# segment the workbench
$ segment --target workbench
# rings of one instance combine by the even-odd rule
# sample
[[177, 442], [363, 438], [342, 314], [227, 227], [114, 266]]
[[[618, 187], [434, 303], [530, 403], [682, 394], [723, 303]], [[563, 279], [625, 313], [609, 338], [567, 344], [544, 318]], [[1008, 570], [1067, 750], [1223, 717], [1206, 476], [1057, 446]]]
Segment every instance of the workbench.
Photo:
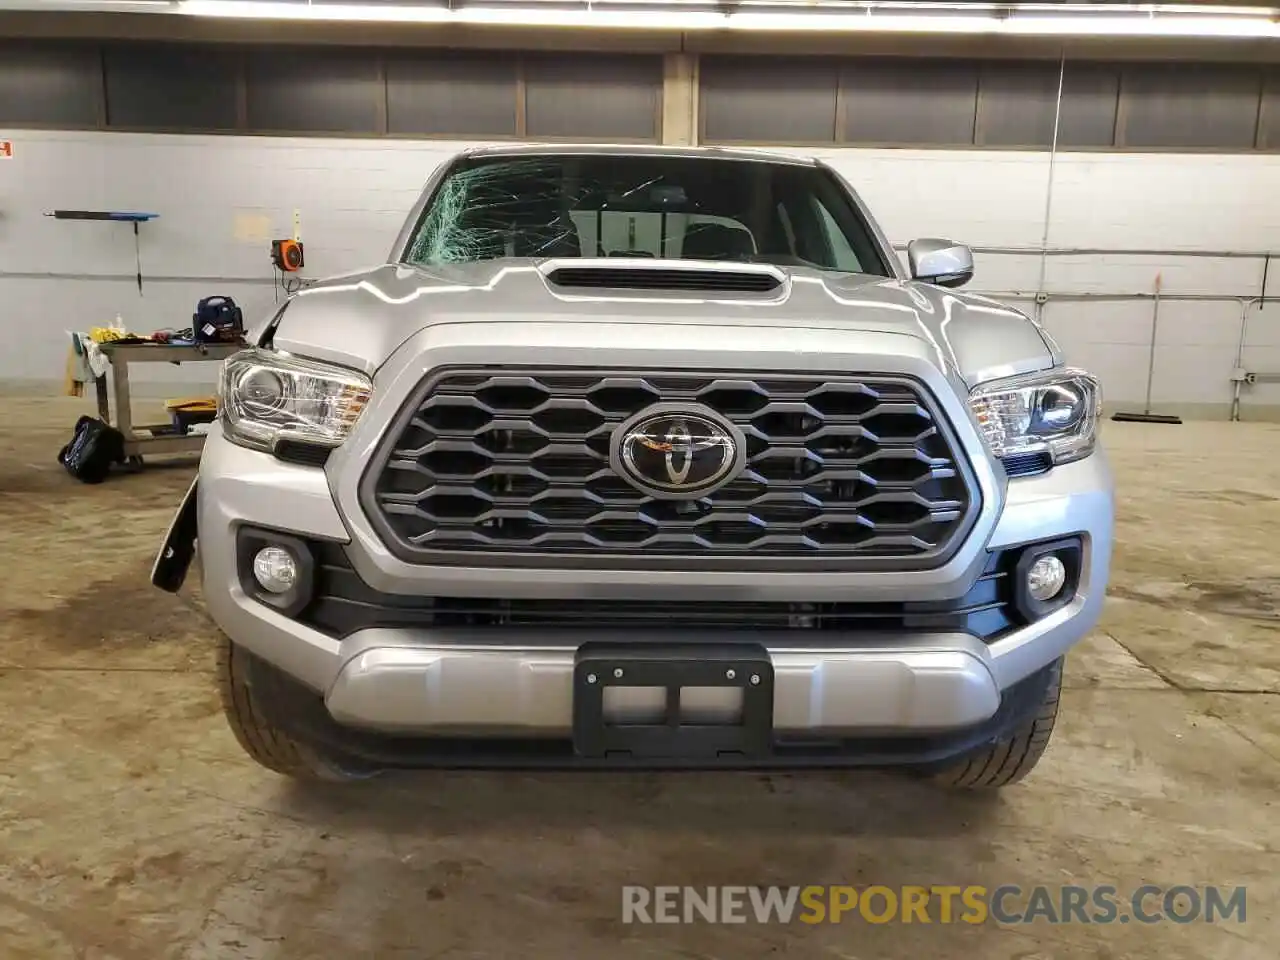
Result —
[[[126, 344], [108, 342], [98, 345], [111, 364], [109, 374], [97, 379], [96, 387], [99, 416], [105, 422], [111, 424], [123, 434], [126, 459], [133, 464], [139, 464], [144, 454], [198, 453], [202, 448], [205, 436], [199, 434], [177, 434], [172, 423], [152, 425], [135, 425], [132, 421], [129, 366], [134, 363], [174, 363], [220, 361], [244, 349], [244, 344], [216, 344], [178, 345], [151, 343]], [[108, 375], [110, 379], [110, 399], [107, 382]]]

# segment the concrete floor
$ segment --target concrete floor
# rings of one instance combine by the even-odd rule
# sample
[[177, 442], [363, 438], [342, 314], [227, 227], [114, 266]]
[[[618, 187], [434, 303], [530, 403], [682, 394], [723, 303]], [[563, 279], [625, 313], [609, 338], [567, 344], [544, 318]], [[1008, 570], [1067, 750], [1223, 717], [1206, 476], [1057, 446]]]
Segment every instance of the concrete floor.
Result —
[[[208, 629], [189, 607], [146, 583], [151, 556], [193, 468], [190, 463], [85, 487], [65, 476], [53, 459], [84, 403], [5, 398], [0, 405], [0, 699], [0, 958], [20, 958], [523, 958], [902, 958], [1247, 960], [1276, 957], [1280, 763], [1280, 427], [1248, 424], [1106, 425], [1122, 499], [1114, 585], [1103, 625], [1069, 660], [1064, 712], [1048, 755], [1031, 779], [997, 796], [949, 795], [896, 775], [404, 775], [352, 788], [303, 791], [247, 762], [224, 725], [214, 693]], [[625, 926], [619, 922], [622, 884], [827, 884], [916, 884], [1247, 885], [1245, 924], [985, 925]]]

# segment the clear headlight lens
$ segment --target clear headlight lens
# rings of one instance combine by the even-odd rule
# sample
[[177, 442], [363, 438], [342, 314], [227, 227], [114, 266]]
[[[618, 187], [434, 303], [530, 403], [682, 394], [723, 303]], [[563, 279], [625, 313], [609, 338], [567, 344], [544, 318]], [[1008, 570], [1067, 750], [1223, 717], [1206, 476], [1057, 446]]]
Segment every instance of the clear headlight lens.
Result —
[[1023, 454], [1049, 452], [1054, 463], [1065, 463], [1088, 456], [1094, 449], [1102, 392], [1096, 378], [1080, 369], [1061, 369], [982, 384], [971, 392], [970, 405], [993, 452], [1002, 459]]
[[287, 438], [327, 446], [339, 446], [356, 423], [370, 397], [372, 388], [369, 378], [355, 371], [258, 349], [248, 349], [225, 360], [219, 387], [220, 416], [229, 439], [248, 447], [271, 451], [279, 440]]

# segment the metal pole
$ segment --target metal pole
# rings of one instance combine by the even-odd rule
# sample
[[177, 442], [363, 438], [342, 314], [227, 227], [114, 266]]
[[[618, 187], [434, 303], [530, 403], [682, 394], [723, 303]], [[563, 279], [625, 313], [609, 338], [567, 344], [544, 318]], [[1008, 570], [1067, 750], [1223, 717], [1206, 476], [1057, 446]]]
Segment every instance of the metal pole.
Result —
[[1157, 338], [1158, 334], [1158, 320], [1160, 303], [1161, 275], [1157, 274], [1155, 284], [1155, 292], [1153, 300], [1153, 307], [1151, 336], [1149, 350], [1149, 360], [1144, 408], [1144, 415], [1151, 415], [1151, 401]]
[[1153, 305], [1146, 388], [1143, 413], [1116, 412], [1110, 419], [1117, 421], [1169, 424], [1181, 424], [1182, 420], [1177, 416], [1152, 414], [1151, 407], [1158, 328], [1159, 310], [1161, 297], [1162, 275], [1158, 272], [1155, 279], [1155, 286], [1152, 298]]
[[142, 295], [142, 271], [140, 255], [140, 248], [139, 225], [138, 221], [134, 220], [132, 224], [135, 243], [136, 281], [139, 294]]
[[1235, 423], [1240, 420], [1242, 385], [1243, 367], [1243, 357], [1247, 338], [1248, 314], [1255, 302], [1259, 311], [1264, 309], [1267, 299], [1267, 287], [1271, 254], [1267, 254], [1263, 266], [1259, 296], [1255, 298], [1241, 301], [1241, 312], [1236, 354], [1232, 378], [1233, 394], [1231, 407], [1230, 420]]
[[[1255, 300], [1241, 300], [1240, 307], [1240, 325], [1235, 364], [1233, 371], [1233, 393], [1230, 416], [1230, 422], [1238, 422], [1240, 418], [1242, 382], [1237, 378], [1243, 365], [1243, 354], [1247, 331], [1247, 319], [1249, 311]], [[1260, 308], [1262, 303], [1260, 297], [1258, 301]]]
[[1037, 289], [1037, 319], [1042, 312], [1042, 301], [1047, 273], [1048, 251], [1057, 149], [1058, 142], [1065, 71], [1065, 50], [1060, 57], [1060, 66], [1051, 145], [1043, 222], [1042, 238], [1040, 246], [1040, 262]]

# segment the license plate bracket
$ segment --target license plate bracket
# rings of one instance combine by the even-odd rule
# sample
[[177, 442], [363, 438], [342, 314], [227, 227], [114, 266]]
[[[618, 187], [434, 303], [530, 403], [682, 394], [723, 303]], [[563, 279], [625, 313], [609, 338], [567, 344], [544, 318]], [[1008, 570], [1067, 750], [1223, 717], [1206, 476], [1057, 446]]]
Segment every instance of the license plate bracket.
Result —
[[[573, 730], [575, 751], [581, 756], [599, 758], [626, 753], [637, 759], [668, 760], [705, 760], [730, 755], [761, 757], [772, 753], [774, 670], [766, 649], [756, 644], [626, 644], [604, 642], [582, 644], [577, 653], [573, 678]], [[605, 690], [617, 686], [664, 688], [666, 692], [666, 717], [662, 723], [609, 723], [605, 712]], [[684, 723], [680, 707], [681, 688], [733, 687], [741, 690], [742, 706], [739, 723]]]
[[165, 538], [153, 564], [151, 579], [153, 585], [168, 592], [175, 593], [181, 588], [196, 551], [197, 533], [197, 498], [198, 478], [193, 479], [166, 533]]

